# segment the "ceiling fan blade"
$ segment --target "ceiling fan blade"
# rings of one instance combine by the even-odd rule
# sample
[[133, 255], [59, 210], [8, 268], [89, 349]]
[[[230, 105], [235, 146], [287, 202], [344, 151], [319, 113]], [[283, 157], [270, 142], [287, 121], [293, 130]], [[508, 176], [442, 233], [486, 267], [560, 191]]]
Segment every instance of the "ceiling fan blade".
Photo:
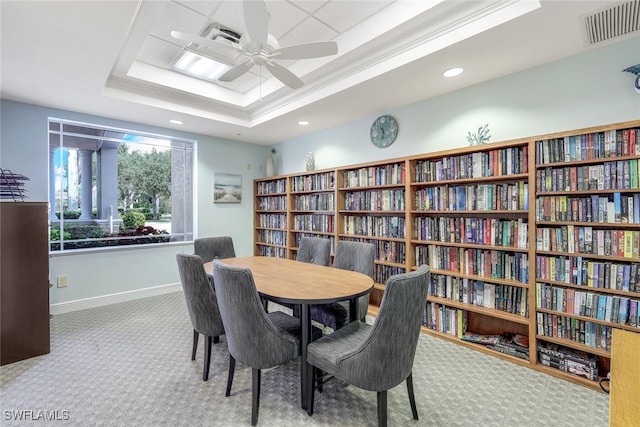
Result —
[[307, 59], [328, 56], [337, 54], [338, 48], [336, 41], [323, 41], [319, 42], [305, 43], [283, 47], [273, 51], [271, 55], [273, 58], [280, 59]]
[[237, 53], [245, 53], [242, 49], [236, 47], [230, 44], [225, 44], [203, 37], [194, 34], [186, 33], [178, 31], [171, 31], [171, 36], [176, 39], [187, 42], [194, 43], [200, 46], [204, 46], [211, 49], [220, 51], [221, 50], [229, 49]]
[[268, 14], [266, 8], [266, 4], [264, 0], [243, 0], [243, 11], [245, 23], [250, 40], [264, 45], [267, 41], [268, 33]]
[[236, 79], [250, 70], [254, 65], [252, 61], [248, 60], [232, 68], [219, 77], [218, 80], [224, 82], [230, 82]]
[[287, 86], [292, 88], [297, 89], [303, 86], [304, 84], [300, 78], [299, 78], [293, 73], [277, 63], [267, 62], [266, 66], [267, 65], [271, 74]]

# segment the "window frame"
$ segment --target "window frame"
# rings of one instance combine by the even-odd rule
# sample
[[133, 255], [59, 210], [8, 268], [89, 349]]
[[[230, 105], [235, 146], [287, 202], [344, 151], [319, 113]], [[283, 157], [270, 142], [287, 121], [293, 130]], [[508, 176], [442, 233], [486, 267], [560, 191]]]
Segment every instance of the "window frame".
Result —
[[[52, 117], [47, 118], [47, 134], [49, 150], [48, 196], [49, 202], [49, 255], [59, 255], [90, 251], [108, 251], [141, 248], [163, 247], [169, 245], [182, 245], [194, 241], [196, 209], [196, 184], [195, 179], [197, 171], [196, 158], [197, 140], [151, 132]], [[115, 211], [119, 231], [122, 218], [118, 211], [121, 200], [119, 196], [118, 147], [123, 143], [141, 144], [139, 142], [126, 140], [125, 136], [142, 138], [151, 151], [163, 145], [152, 141], [167, 141], [164, 147], [170, 153], [170, 196], [167, 196], [171, 209], [171, 232], [167, 234], [124, 236], [110, 236], [114, 233], [113, 220], [105, 233], [107, 237], [99, 237], [80, 239], [65, 239], [65, 224], [72, 225], [74, 221], [64, 218], [64, 202], [69, 199], [63, 196], [65, 188], [57, 189], [56, 153], [59, 148], [72, 148], [80, 153], [81, 149], [70, 142], [65, 143], [65, 138], [73, 137], [83, 141], [92, 141], [98, 148], [91, 155], [91, 187], [89, 217], [85, 216], [77, 223], [94, 223], [105, 228], [105, 220], [102, 202], [96, 202], [94, 207], [96, 187], [101, 188], [106, 185], [98, 176], [96, 164], [101, 157], [97, 154], [105, 142], [115, 144], [115, 158], [111, 153], [111, 162], [115, 161], [115, 182], [111, 182], [111, 191], [115, 185]], [[59, 240], [51, 240], [52, 227], [59, 230]], [[70, 130], [83, 129], [97, 132], [97, 134], [76, 132]], [[175, 216], [179, 211], [181, 221], [174, 222]], [[81, 203], [86, 194], [77, 198]], [[94, 210], [97, 206], [97, 218], [94, 218]], [[93, 148], [83, 148], [85, 152]], [[119, 138], [112, 135], [121, 134]], [[55, 208], [59, 202], [60, 209]]]

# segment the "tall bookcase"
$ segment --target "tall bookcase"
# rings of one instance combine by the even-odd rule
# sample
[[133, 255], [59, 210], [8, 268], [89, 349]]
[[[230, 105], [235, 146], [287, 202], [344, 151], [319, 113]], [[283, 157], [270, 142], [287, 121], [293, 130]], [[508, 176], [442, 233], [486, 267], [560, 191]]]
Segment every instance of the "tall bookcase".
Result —
[[269, 256], [288, 258], [288, 226], [289, 222], [287, 177], [279, 177], [271, 179], [254, 180], [254, 255]]
[[[307, 235], [332, 239], [372, 242], [377, 248], [374, 272], [375, 286], [370, 299], [370, 313], [376, 315], [387, 277], [429, 264], [432, 275], [425, 307], [423, 331], [474, 349], [599, 390], [597, 379], [608, 374], [611, 368], [611, 336], [614, 329], [640, 333], [639, 309], [640, 301], [640, 120], [476, 146], [255, 180], [254, 184], [255, 224], [255, 254], [295, 258], [300, 237]], [[528, 344], [526, 357], [468, 340], [469, 335], [495, 335], [508, 333], [522, 336]], [[594, 364], [590, 373], [572, 371], [556, 359], [577, 355]]]
[[289, 229], [290, 257], [295, 260], [301, 237], [318, 237], [331, 239], [331, 253], [333, 253], [335, 244], [335, 230], [336, 170], [329, 170], [293, 175], [288, 178], [290, 191], [289, 198], [289, 207], [291, 227]]
[[[413, 268], [427, 263], [431, 270], [431, 281], [427, 299], [424, 324], [429, 331], [443, 337], [459, 341], [468, 332], [486, 335], [494, 335], [508, 332], [525, 336], [530, 335], [529, 276], [530, 268], [529, 251], [529, 224], [533, 223], [528, 207], [530, 202], [529, 185], [529, 142], [525, 140], [499, 144], [488, 144], [461, 150], [446, 151], [411, 160], [410, 210], [411, 252], [415, 257]], [[489, 351], [484, 345], [461, 340], [466, 345]]]
[[[535, 280], [536, 294], [536, 340], [539, 346], [561, 345], [589, 355], [595, 369], [584, 373], [585, 381], [594, 380], [610, 371], [612, 329], [624, 329], [638, 332], [638, 305], [640, 301], [640, 189], [639, 181], [640, 145], [640, 123], [622, 124], [544, 136], [535, 140], [536, 234], [535, 254], [536, 270]], [[539, 364], [553, 366], [555, 361], [539, 353]], [[576, 375], [561, 373], [575, 381]]]
[[407, 271], [406, 248], [406, 160], [398, 160], [391, 162], [338, 170], [339, 179], [338, 198], [338, 239], [372, 243], [376, 249], [374, 269], [374, 289], [370, 297], [370, 303], [375, 306], [379, 306], [387, 277]]

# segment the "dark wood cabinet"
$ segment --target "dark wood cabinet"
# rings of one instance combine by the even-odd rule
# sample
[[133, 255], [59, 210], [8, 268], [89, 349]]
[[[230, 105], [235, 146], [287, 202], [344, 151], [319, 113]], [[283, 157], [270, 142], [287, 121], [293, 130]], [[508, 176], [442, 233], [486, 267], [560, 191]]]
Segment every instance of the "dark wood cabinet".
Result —
[[50, 352], [49, 305], [48, 224], [47, 214], [48, 210], [47, 203], [35, 202], [2, 202], [0, 206], [0, 364], [4, 365]]

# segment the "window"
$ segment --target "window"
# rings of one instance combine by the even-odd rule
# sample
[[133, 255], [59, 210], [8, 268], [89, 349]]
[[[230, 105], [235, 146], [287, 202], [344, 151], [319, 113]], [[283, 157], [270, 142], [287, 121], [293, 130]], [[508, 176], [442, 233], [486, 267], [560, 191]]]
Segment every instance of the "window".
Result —
[[50, 251], [55, 252], [91, 248], [111, 247], [125, 245], [157, 244], [193, 240], [193, 194], [194, 142], [165, 136], [49, 118], [49, 153]]

